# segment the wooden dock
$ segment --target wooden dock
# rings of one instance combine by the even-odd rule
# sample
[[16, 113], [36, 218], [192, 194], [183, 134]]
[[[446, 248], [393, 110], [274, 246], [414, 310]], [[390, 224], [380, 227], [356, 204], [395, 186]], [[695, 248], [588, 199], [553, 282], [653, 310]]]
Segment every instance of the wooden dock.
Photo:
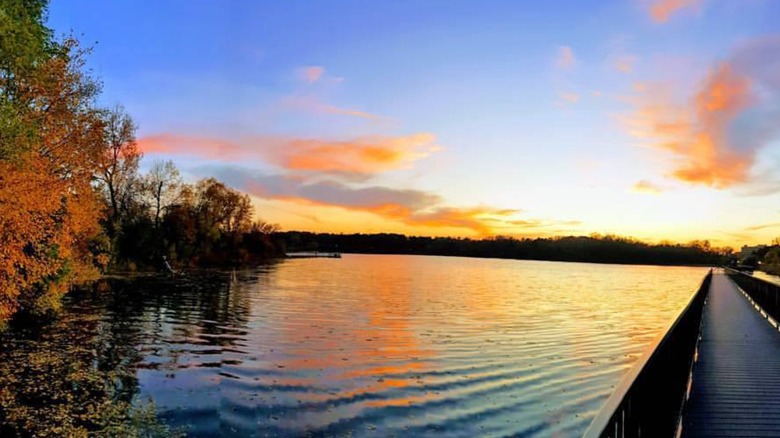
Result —
[[627, 375], [591, 423], [584, 436], [588, 438], [605, 437], [621, 438], [638, 436], [659, 437], [780, 437], [780, 334], [775, 321], [780, 321], [780, 286], [736, 271], [728, 270], [711, 272], [677, 319]]
[[780, 333], [754, 307], [749, 300], [725, 274], [716, 273], [713, 278], [707, 303], [704, 308], [698, 358], [694, 368], [690, 397], [684, 411], [682, 423], [682, 437], [747, 436], [780, 436]]

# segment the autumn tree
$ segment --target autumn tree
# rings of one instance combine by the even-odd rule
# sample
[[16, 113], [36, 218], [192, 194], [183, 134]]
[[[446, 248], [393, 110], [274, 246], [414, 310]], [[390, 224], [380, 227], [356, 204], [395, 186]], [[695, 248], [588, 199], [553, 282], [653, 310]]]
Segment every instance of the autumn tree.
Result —
[[142, 177], [142, 181], [141, 185], [146, 202], [150, 207], [154, 220], [155, 228], [159, 228], [162, 213], [180, 201], [185, 194], [183, 191], [185, 185], [181, 176], [178, 170], [172, 161], [159, 161], [154, 163], [148, 173]]
[[203, 220], [209, 227], [215, 227], [220, 231], [227, 233], [234, 233], [248, 229], [251, 224], [252, 212], [252, 206], [249, 197], [228, 187], [223, 183], [213, 178], [208, 178], [198, 182], [196, 186], [197, 200], [197, 206]]
[[[111, 223], [118, 221], [123, 211], [127, 211], [134, 194], [133, 190], [138, 183], [137, 177], [138, 167], [142, 154], [137, 145], [135, 136], [136, 126], [130, 117], [121, 106], [115, 106], [114, 108], [101, 112], [103, 129], [103, 133], [101, 141], [103, 150], [99, 157], [95, 178], [103, 191], [109, 207]], [[113, 229], [111, 225], [108, 230], [113, 234]]]
[[194, 188], [185, 185], [172, 162], [155, 164], [143, 180], [137, 175], [141, 154], [135, 139], [136, 126], [120, 105], [108, 110], [95, 106], [101, 87], [87, 72], [85, 61], [87, 53], [73, 37], [58, 42], [44, 23], [47, 0], [0, 0], [0, 324], [20, 309], [36, 310], [57, 307], [60, 298], [74, 283], [95, 278], [110, 260], [152, 266], [159, 254], [180, 254], [189, 260], [214, 253], [201, 259], [209, 262], [240, 261], [251, 251], [243, 247], [243, 237], [250, 229], [252, 209], [250, 198], [214, 179], [203, 180]]
[[[21, 307], [32, 309], [56, 307], [59, 298], [72, 282], [96, 277], [96, 267], [107, 260], [100, 251], [99, 205], [90, 183], [98, 154], [102, 122], [93, 104], [100, 86], [84, 72], [84, 52], [75, 39], [67, 39], [61, 43], [48, 40], [50, 33], [42, 28], [42, 2], [4, 1], [0, 15], [2, 68], [0, 92], [3, 125], [11, 128], [3, 132], [0, 165], [0, 291], [0, 319], [5, 319]], [[33, 48], [18, 48], [22, 61], [15, 57], [14, 40], [18, 44], [33, 41]]]

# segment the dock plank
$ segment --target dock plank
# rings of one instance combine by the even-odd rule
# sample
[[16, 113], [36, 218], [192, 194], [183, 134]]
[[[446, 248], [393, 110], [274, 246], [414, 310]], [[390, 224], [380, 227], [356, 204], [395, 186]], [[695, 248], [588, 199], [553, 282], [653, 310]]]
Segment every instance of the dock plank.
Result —
[[682, 422], [682, 437], [746, 436], [780, 436], [780, 333], [767, 322], [724, 273], [714, 274], [707, 303], [704, 308], [698, 360], [694, 368], [691, 396], [686, 406]]

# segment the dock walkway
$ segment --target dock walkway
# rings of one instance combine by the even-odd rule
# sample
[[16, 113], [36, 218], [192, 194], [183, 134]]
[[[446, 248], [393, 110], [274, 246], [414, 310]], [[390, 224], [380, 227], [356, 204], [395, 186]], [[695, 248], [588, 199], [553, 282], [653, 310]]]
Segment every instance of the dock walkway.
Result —
[[751, 436], [780, 436], [780, 334], [753, 306], [726, 274], [716, 273], [713, 277], [708, 299], [703, 311], [701, 339], [699, 344], [698, 359], [694, 368], [690, 398], [685, 408], [682, 421], [682, 437]]

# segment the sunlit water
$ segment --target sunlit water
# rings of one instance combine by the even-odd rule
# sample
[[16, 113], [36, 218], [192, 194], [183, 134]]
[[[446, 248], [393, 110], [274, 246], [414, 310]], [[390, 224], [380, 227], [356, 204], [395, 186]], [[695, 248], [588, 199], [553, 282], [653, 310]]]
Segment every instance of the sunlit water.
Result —
[[768, 274], [761, 271], [756, 271], [752, 273], [754, 277], [776, 284], [780, 285], [780, 277], [775, 275]]
[[103, 358], [104, 366], [128, 368], [132, 379], [122, 387], [134, 393], [136, 402], [152, 399], [163, 423], [184, 427], [193, 436], [472, 436], [570, 436], [582, 433], [627, 370], [687, 303], [707, 271], [703, 268], [654, 267], [435, 257], [346, 255], [340, 259], [297, 259], [249, 270], [194, 276], [174, 282], [151, 279], [116, 280], [103, 292], [72, 297], [51, 333], [18, 342], [14, 348], [28, 348], [42, 336], [73, 340]]

